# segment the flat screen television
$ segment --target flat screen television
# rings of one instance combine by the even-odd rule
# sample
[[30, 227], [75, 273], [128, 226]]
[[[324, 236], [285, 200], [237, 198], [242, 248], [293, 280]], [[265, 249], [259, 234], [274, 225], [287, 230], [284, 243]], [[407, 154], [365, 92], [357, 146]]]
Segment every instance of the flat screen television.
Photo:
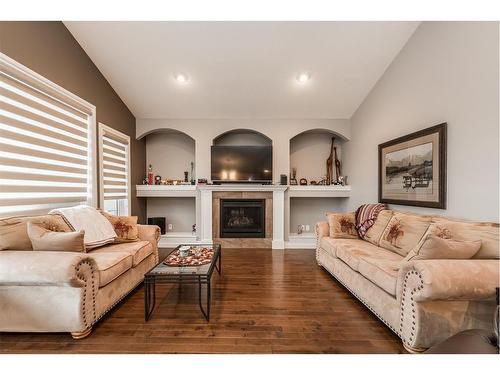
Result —
[[267, 183], [272, 182], [272, 146], [211, 146], [211, 177], [212, 181], [217, 183], [226, 182], [244, 182]]

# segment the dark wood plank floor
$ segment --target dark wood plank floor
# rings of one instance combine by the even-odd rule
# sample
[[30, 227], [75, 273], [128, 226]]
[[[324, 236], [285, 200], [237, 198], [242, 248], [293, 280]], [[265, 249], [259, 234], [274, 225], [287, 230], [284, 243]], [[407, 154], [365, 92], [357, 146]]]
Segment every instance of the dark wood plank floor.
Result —
[[138, 288], [96, 325], [92, 334], [88, 338], [76, 341], [68, 334], [26, 334], [0, 333], [0, 353], [405, 353], [398, 338], [393, 333], [324, 270], [316, 265], [313, 250], [224, 249], [223, 254], [223, 276], [214, 275], [213, 287], [212, 316], [208, 324], [199, 311], [196, 285], [183, 285], [180, 289], [177, 285], [161, 286], [157, 288], [157, 305], [150, 322], [144, 323], [143, 288]]

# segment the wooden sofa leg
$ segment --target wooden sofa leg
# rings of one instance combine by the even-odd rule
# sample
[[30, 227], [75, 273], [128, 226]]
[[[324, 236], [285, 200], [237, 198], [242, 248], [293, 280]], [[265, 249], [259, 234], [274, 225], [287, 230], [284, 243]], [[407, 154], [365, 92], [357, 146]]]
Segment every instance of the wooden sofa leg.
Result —
[[403, 343], [403, 346], [405, 350], [411, 354], [419, 354], [423, 353], [426, 349], [416, 348], [410, 347]]
[[85, 330], [80, 332], [72, 332], [71, 334], [73, 338], [73, 339], [77, 340], [82, 339], [90, 335], [92, 331], [92, 327], [90, 327]]

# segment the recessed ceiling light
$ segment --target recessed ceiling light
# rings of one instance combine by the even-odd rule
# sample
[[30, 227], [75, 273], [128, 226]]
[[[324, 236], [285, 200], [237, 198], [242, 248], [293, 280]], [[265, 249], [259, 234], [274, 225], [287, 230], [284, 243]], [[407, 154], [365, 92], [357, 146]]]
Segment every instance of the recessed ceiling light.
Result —
[[304, 72], [297, 75], [296, 79], [298, 83], [303, 84], [310, 80], [311, 77], [309, 73], [305, 72]]
[[189, 80], [188, 76], [184, 74], [178, 73], [179, 74], [175, 74], [174, 78], [178, 83], [183, 84], [187, 83]]

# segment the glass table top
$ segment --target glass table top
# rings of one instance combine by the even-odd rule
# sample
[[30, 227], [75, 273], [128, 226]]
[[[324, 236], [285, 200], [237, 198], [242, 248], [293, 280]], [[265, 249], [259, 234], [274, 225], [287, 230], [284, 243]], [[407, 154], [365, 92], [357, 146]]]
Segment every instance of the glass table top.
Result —
[[[221, 247], [220, 244], [215, 244], [213, 245], [195, 245], [191, 246], [190, 245], [191, 249], [198, 247], [203, 248], [214, 248], [214, 254], [210, 262], [206, 264], [198, 266], [170, 266], [163, 263], [164, 260], [168, 258], [168, 256], [161, 260], [159, 264], [149, 271], [145, 276], [178, 275], [207, 275], [213, 270], [215, 263], [220, 255], [220, 251]], [[178, 249], [182, 246], [187, 246], [185, 245], [179, 245], [174, 251]]]

